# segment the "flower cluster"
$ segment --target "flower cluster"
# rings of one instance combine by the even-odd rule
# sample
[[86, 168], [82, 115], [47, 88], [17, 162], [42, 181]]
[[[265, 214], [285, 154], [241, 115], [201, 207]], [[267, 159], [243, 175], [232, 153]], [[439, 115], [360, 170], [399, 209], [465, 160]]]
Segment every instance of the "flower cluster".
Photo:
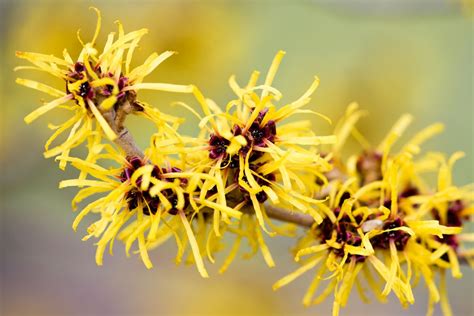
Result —
[[[140, 40], [149, 30], [143, 29], [125, 34], [121, 23], [117, 22], [119, 30], [117, 40], [114, 33], [110, 33], [101, 54], [95, 47], [101, 26], [101, 17], [98, 9], [94, 8], [98, 16], [97, 25], [93, 39], [85, 44], [77, 33], [83, 48], [75, 61], [65, 48], [62, 59], [51, 55], [17, 51], [16, 56], [29, 61], [34, 66], [19, 66], [14, 70], [36, 70], [48, 73], [61, 80], [65, 83], [65, 92], [42, 83], [28, 79], [18, 78], [17, 83], [40, 91], [57, 98], [43, 105], [25, 117], [25, 123], [31, 123], [39, 117], [56, 108], [61, 107], [71, 112], [71, 118], [59, 125], [49, 125], [55, 132], [46, 142], [44, 154], [46, 158], [58, 156], [68, 157], [71, 149], [85, 142], [92, 133], [100, 137], [104, 135], [111, 140], [115, 140], [123, 129], [123, 125], [126, 115], [135, 112], [152, 111], [143, 103], [137, 101], [137, 90], [144, 89], [187, 93], [191, 92], [192, 87], [188, 86], [160, 83], [143, 83], [144, 78], [154, 70], [164, 61], [174, 53], [169, 51], [160, 54], [154, 53], [149, 56], [143, 64], [130, 70], [133, 54]], [[60, 136], [69, 130], [68, 136], [62, 144], [50, 148], [51, 144]], [[65, 160], [62, 160], [61, 169], [65, 168]]]
[[[404, 306], [414, 303], [413, 288], [421, 276], [428, 288], [430, 300], [428, 314], [432, 313], [434, 304], [439, 302], [446, 316], [451, 314], [445, 287], [446, 272], [461, 278], [460, 260], [472, 263], [473, 250], [464, 248], [464, 242], [474, 240], [472, 234], [461, 233], [473, 210], [472, 186], [456, 187], [451, 179], [453, 164], [464, 154], [457, 152], [448, 158], [439, 153], [422, 154], [421, 143], [443, 130], [441, 123], [429, 126], [417, 134], [396, 152], [391, 148], [413, 119], [410, 115], [403, 115], [378, 146], [370, 146], [355, 125], [364, 114], [355, 103], [350, 105], [342, 119], [336, 124], [333, 135], [317, 135], [311, 130], [311, 120], [293, 120], [299, 115], [315, 115], [331, 123], [326, 116], [306, 108], [319, 84], [317, 76], [298, 100], [279, 106], [282, 93], [272, 85], [284, 54], [283, 50], [277, 53], [262, 82], [258, 71], [253, 72], [245, 85], [239, 85], [234, 75], [230, 77], [229, 84], [236, 97], [227, 102], [224, 110], [195, 86], [160, 83], [143, 83], [144, 78], [174, 53], [151, 54], [138, 68], [130, 69], [132, 56], [147, 29], [126, 33], [118, 21], [118, 37], [109, 33], [101, 54], [96, 47], [101, 25], [100, 11], [94, 9], [99, 17], [92, 41], [85, 43], [79, 38], [83, 48], [75, 61], [65, 50], [62, 58], [34, 53], [18, 52], [17, 56], [31, 62], [33, 66], [16, 67], [44, 71], [63, 81], [64, 91], [27, 79], [17, 79], [18, 83], [57, 97], [25, 117], [27, 124], [58, 106], [72, 112], [71, 118], [59, 126], [49, 125], [55, 131], [46, 143], [45, 157], [56, 157], [62, 170], [68, 164], [79, 171], [77, 178], [61, 181], [60, 188], [78, 187], [79, 191], [72, 201], [72, 209], [82, 208], [72, 225], [75, 231], [85, 216], [96, 216], [96, 221], [89, 225], [84, 240], [97, 237], [96, 262], [101, 266], [107, 247], [112, 255], [115, 239], [123, 242], [128, 257], [133, 246], [147, 268], [153, 267], [148, 252], [173, 238], [177, 246], [176, 262], [194, 263], [202, 277], [208, 277], [204, 259], [216, 263], [215, 253], [227, 251], [219, 272], [224, 272], [236, 257], [244, 239], [252, 250], [242, 256], [247, 259], [260, 251], [268, 266], [275, 267], [275, 261], [265, 241], [265, 237], [283, 236], [294, 237], [300, 233], [298, 225], [306, 229], [294, 248], [294, 257], [301, 267], [274, 284], [274, 290], [288, 284], [302, 274], [315, 268], [314, 277], [303, 299], [305, 305], [318, 304], [330, 295], [334, 295], [333, 316], [345, 306], [354, 285], [364, 301], [368, 301], [365, 286], [382, 302], [392, 291]], [[140, 89], [192, 94], [196, 104], [175, 103], [197, 116], [200, 133], [196, 136], [186, 136], [180, 133], [181, 118], [173, 117], [138, 99]], [[145, 151], [138, 149], [124, 123], [129, 114], [139, 115], [153, 122], [157, 129]], [[362, 150], [346, 159], [342, 153], [346, 141], [351, 135], [360, 142]], [[87, 156], [82, 158], [72, 154], [71, 150], [86, 142]], [[65, 142], [51, 149], [51, 144], [66, 131]], [[438, 185], [432, 186], [425, 175], [435, 173]], [[329, 282], [324, 290], [315, 297], [321, 281]], [[285, 222], [277, 226], [272, 219]], [[235, 238], [228, 245], [229, 235]]]
[[[305, 272], [317, 266], [314, 278], [303, 299], [303, 304], [308, 305], [320, 303], [330, 294], [334, 294], [333, 314], [338, 316], [340, 307], [344, 307], [354, 284], [362, 300], [368, 301], [364, 286], [369, 288], [378, 300], [383, 302], [392, 290], [403, 306], [414, 303], [413, 288], [421, 275], [429, 291], [428, 316], [433, 313], [433, 304], [440, 302], [445, 315], [451, 315], [447, 298], [444, 278], [446, 271], [451, 271], [452, 277], [461, 277], [458, 255], [465, 258], [472, 254], [459, 248], [459, 242], [470, 240], [461, 233], [464, 224], [473, 210], [471, 204], [474, 197], [470, 187], [458, 188], [451, 185], [451, 169], [454, 162], [463, 155], [457, 152], [446, 162], [441, 154], [429, 154], [417, 161], [421, 143], [441, 130], [441, 125], [437, 124], [428, 127], [416, 135], [397, 154], [390, 151], [391, 146], [403, 132], [411, 120], [411, 116], [404, 116], [398, 121], [384, 140], [377, 148], [365, 147], [361, 154], [353, 156], [344, 164], [336, 149], [334, 157], [338, 170], [347, 176], [345, 180], [338, 179], [328, 182], [329, 200], [326, 205], [334, 215], [325, 219], [321, 225], [312, 227], [298, 243], [295, 249], [295, 260], [299, 262], [301, 257], [308, 256], [299, 269], [274, 284], [274, 289], [284, 286]], [[354, 125], [362, 113], [354, 103], [348, 108], [347, 115], [335, 132], [341, 142], [353, 132], [360, 137]], [[423, 173], [439, 169], [438, 188], [431, 188], [423, 182]], [[322, 280], [329, 280], [329, 284], [323, 292], [313, 299]], [[442, 279], [439, 289], [435, 283], [437, 273]]]

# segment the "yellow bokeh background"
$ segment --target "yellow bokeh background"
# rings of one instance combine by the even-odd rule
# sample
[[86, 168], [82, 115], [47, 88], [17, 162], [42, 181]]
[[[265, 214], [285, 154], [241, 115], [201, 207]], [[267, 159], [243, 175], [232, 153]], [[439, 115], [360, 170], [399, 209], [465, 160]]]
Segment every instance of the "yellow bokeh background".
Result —
[[[63, 83], [40, 73], [13, 72], [14, 67], [23, 63], [15, 58], [15, 50], [31, 51], [59, 55], [66, 46], [73, 56], [81, 50], [75, 32], [80, 28], [83, 38], [91, 38], [95, 25], [95, 15], [87, 8], [93, 4], [103, 11], [103, 29], [99, 42], [104, 42], [107, 33], [115, 30], [114, 20], [120, 19], [127, 31], [145, 27], [150, 30], [135, 57], [136, 64], [153, 51], [173, 50], [178, 52], [148, 78], [149, 82], [195, 83], [222, 107], [232, 95], [227, 83], [230, 74], [236, 74], [238, 82], [245, 82], [253, 69], [266, 71], [275, 53], [282, 48], [287, 52], [274, 85], [284, 93], [283, 102], [292, 100], [305, 91], [315, 74], [321, 78], [321, 84], [309, 107], [337, 120], [349, 102], [356, 101], [371, 114], [360, 122], [361, 130], [375, 145], [399, 116], [406, 112], [414, 114], [416, 119], [408, 134], [436, 121], [446, 124], [446, 132], [426, 144], [426, 149], [451, 153], [457, 150], [464, 150], [467, 156], [455, 166], [455, 182], [460, 185], [473, 182], [473, 21], [460, 2], [447, 0], [419, 1], [219, 1], [4, 1], [0, 3], [0, 102], [0, 159], [2, 163], [1, 186], [1, 270], [0, 315], [211, 315], [330, 315], [331, 301], [306, 309], [299, 303], [309, 281], [309, 275], [277, 292], [271, 290], [272, 283], [295, 268], [288, 251], [294, 241], [283, 238], [266, 238], [278, 266], [269, 270], [259, 254], [250, 261], [236, 260], [225, 275], [218, 275], [216, 267], [211, 267], [212, 277], [207, 280], [201, 279], [194, 267], [174, 266], [175, 249], [171, 243], [150, 253], [156, 267], [148, 272], [137, 257], [127, 259], [119, 246], [113, 257], [107, 256], [103, 268], [95, 266], [93, 243], [80, 241], [85, 225], [75, 234], [70, 227], [74, 216], [69, 204], [74, 190], [57, 190], [57, 182], [75, 175], [73, 170], [58, 171], [53, 160], [42, 159], [43, 144], [50, 132], [46, 127], [47, 123], [61, 121], [61, 114], [50, 114], [28, 126], [24, 124], [23, 117], [39, 105], [46, 96], [15, 84], [15, 77], [37, 78], [61, 88]], [[355, 291], [342, 315], [424, 315], [428, 303], [423, 283], [416, 290], [417, 303], [404, 311], [392, 296], [389, 304], [363, 305]], [[464, 279], [450, 281], [450, 297], [455, 315], [472, 315], [473, 272], [464, 268]], [[187, 96], [155, 92], [142, 92], [140, 98], [169, 113], [187, 118], [182, 131], [189, 134], [197, 133], [196, 121], [188, 112], [169, 106], [172, 101], [181, 100], [193, 103]], [[132, 117], [129, 124], [140, 145], [146, 146], [154, 127]], [[314, 119], [315, 129], [323, 134], [332, 130], [324, 121]]]

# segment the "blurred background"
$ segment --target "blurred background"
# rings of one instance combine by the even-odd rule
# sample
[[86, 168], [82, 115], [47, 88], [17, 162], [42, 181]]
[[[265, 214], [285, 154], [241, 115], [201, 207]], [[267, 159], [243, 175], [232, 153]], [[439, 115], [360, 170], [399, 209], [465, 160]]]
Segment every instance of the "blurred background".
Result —
[[[147, 82], [195, 83], [209, 96], [223, 106], [232, 95], [227, 83], [228, 76], [235, 73], [239, 82], [245, 82], [254, 68], [265, 72], [278, 49], [288, 51], [274, 84], [284, 93], [284, 101], [291, 101], [305, 91], [315, 74], [321, 78], [321, 84], [310, 106], [336, 120], [350, 101], [356, 101], [371, 114], [360, 123], [361, 129], [374, 144], [378, 143], [396, 119], [405, 112], [413, 113], [416, 119], [408, 135], [437, 120], [447, 125], [445, 133], [426, 144], [425, 148], [450, 153], [457, 150], [464, 150], [468, 156], [455, 166], [455, 183], [461, 185], [473, 181], [473, 22], [468, 1], [436, 0], [386, 1], [236, 1], [16, 1], [0, 0], [0, 84], [1, 238], [1, 262], [0, 315], [26, 315], [223, 315], [331, 315], [331, 301], [306, 309], [300, 303], [311, 274], [274, 293], [271, 288], [273, 282], [296, 268], [287, 252], [293, 243], [283, 238], [267, 239], [278, 266], [268, 270], [259, 254], [250, 261], [236, 260], [225, 275], [218, 275], [216, 267], [208, 266], [213, 276], [209, 279], [200, 278], [194, 267], [175, 266], [173, 259], [177, 249], [170, 243], [150, 253], [156, 268], [148, 272], [137, 257], [127, 258], [118, 246], [114, 257], [106, 256], [104, 267], [95, 266], [93, 242], [81, 242], [86, 224], [75, 234], [70, 227], [74, 216], [69, 203], [75, 190], [57, 190], [57, 182], [74, 176], [74, 170], [58, 171], [54, 162], [42, 158], [43, 145], [50, 132], [46, 127], [48, 122], [61, 122], [62, 116], [48, 115], [29, 126], [24, 125], [23, 117], [39, 105], [46, 95], [14, 84], [15, 76], [39, 79], [61, 88], [63, 83], [38, 73], [14, 73], [12, 69], [23, 62], [14, 57], [15, 50], [33, 51], [60, 56], [65, 46], [73, 56], [80, 50], [75, 31], [80, 28], [83, 38], [91, 38], [96, 22], [94, 13], [87, 8], [92, 4], [102, 10], [103, 26], [100, 43], [104, 42], [107, 33], [115, 29], [114, 20], [120, 19], [128, 32], [145, 26], [149, 31], [135, 56], [136, 65], [154, 51], [174, 50], [179, 52], [148, 77]], [[417, 304], [404, 311], [392, 296], [390, 304], [363, 305], [355, 292], [342, 315], [425, 315], [427, 302], [426, 291], [421, 283], [417, 290]], [[455, 315], [473, 315], [473, 272], [463, 268], [465, 276], [462, 280], [449, 280], [450, 298]], [[183, 131], [194, 134], [196, 122], [188, 113], [168, 106], [174, 100], [192, 101], [180, 95], [141, 92], [140, 98], [167, 112], [188, 118]], [[131, 118], [129, 126], [142, 146], [146, 146], [154, 128]], [[323, 133], [331, 130], [323, 121], [315, 120], [315, 128]]]

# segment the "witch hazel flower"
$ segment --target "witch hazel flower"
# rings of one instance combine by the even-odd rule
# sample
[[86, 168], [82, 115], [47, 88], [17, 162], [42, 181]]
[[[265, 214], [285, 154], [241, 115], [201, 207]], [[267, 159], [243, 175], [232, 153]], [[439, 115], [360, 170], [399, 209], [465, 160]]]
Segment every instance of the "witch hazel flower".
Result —
[[[194, 235], [201, 230], [194, 227], [197, 219], [203, 216], [212, 218], [214, 209], [223, 212], [231, 218], [240, 219], [241, 213], [228, 207], [217, 206], [215, 197], [208, 196], [205, 204], [200, 203], [199, 195], [202, 188], [201, 176], [209, 180], [208, 176], [195, 173], [180, 168], [183, 164], [179, 161], [166, 156], [156, 159], [157, 155], [150, 156], [125, 158], [120, 152], [108, 149], [107, 154], [99, 153], [100, 161], [93, 163], [77, 158], [65, 157], [71, 165], [87, 175], [85, 179], [80, 178], [60, 181], [60, 188], [73, 187], [81, 188], [73, 200], [73, 206], [75, 210], [80, 202], [93, 195], [101, 195], [101, 197], [83, 207], [72, 225], [75, 231], [84, 217], [92, 213], [99, 214], [100, 218], [87, 228], [88, 234], [84, 237], [84, 241], [92, 237], [98, 238], [96, 254], [96, 263], [102, 266], [104, 253], [108, 245], [111, 254], [115, 238], [125, 242], [125, 250], [128, 255], [134, 243], [138, 243], [138, 252], [147, 269], [153, 266], [147, 251], [155, 248], [171, 237], [175, 237], [178, 250], [176, 261], [180, 262], [187, 249], [190, 249], [199, 272], [204, 277], [208, 276], [201, 254], [205, 248]], [[105, 169], [99, 165], [109, 159], [109, 163], [118, 164], [121, 167]]]
[[228, 102], [224, 111], [215, 102], [206, 98], [196, 87], [194, 94], [202, 109], [204, 116], [200, 116], [196, 111], [192, 110], [200, 120], [201, 133], [199, 138], [187, 139], [187, 143], [196, 147], [182, 146], [182, 149], [195, 169], [209, 174], [219, 179], [228, 189], [232, 204], [238, 209], [252, 208], [258, 222], [262, 228], [266, 230], [264, 222], [265, 213], [264, 206], [266, 202], [290, 209], [292, 211], [312, 214], [318, 223], [322, 221], [324, 214], [319, 214], [315, 205], [321, 202], [314, 198], [314, 190], [307, 190], [306, 183], [313, 182], [316, 176], [321, 175], [323, 170], [328, 170], [332, 167], [316, 153], [318, 145], [336, 142], [335, 136], [317, 136], [311, 130], [308, 120], [284, 123], [289, 117], [299, 114], [320, 114], [304, 108], [309, 102], [320, 81], [316, 77], [306, 92], [297, 100], [279, 107], [274, 104], [283, 96], [272, 84], [285, 52], [281, 51], [276, 54], [262, 85], [258, 83], [259, 71], [253, 72], [246, 86], [240, 87], [232, 75], [228, 83], [238, 98]]
[[[430, 294], [430, 302], [440, 302], [440, 291], [434, 281], [437, 269], [442, 268], [456, 270], [456, 266], [439, 259], [438, 253], [442, 253], [444, 247], [431, 243], [438, 238], [454, 238], [461, 232], [461, 228], [442, 225], [437, 221], [407, 215], [416, 203], [411, 201], [409, 206], [405, 203], [394, 212], [391, 203], [379, 203], [385, 200], [385, 189], [389, 189], [382, 181], [370, 183], [358, 188], [356, 179], [349, 179], [345, 184], [341, 184], [335, 194], [330, 194], [329, 208], [334, 212], [334, 216], [326, 218], [320, 225], [310, 229], [297, 245], [295, 249], [295, 260], [303, 263], [300, 268], [276, 282], [273, 289], [277, 289], [288, 284], [304, 273], [317, 267], [312, 281], [303, 299], [305, 305], [319, 304], [332, 294], [334, 295], [333, 316], [339, 315], [340, 309], [346, 305], [353, 287], [355, 287], [363, 301], [369, 301], [363, 288], [367, 286], [374, 294], [377, 299], [384, 302], [392, 291], [404, 307], [415, 302], [412, 289], [415, 285], [414, 275], [422, 276]], [[320, 284], [324, 280], [329, 280], [327, 287], [314, 298]], [[301, 257], [309, 257], [302, 261]]]
[[[90, 42], [83, 42], [78, 33], [78, 38], [83, 48], [77, 58], [73, 59], [65, 48], [62, 58], [44, 54], [18, 51], [15, 56], [30, 62], [33, 66], [19, 66], [14, 70], [33, 70], [45, 72], [63, 81], [63, 89], [58, 89], [30, 79], [18, 78], [17, 83], [45, 93], [56, 98], [33, 111], [25, 117], [25, 122], [29, 124], [41, 116], [57, 108], [62, 108], [71, 113], [70, 119], [60, 125], [48, 125], [55, 132], [46, 142], [44, 154], [46, 158], [57, 156], [67, 157], [71, 149], [80, 145], [92, 134], [104, 135], [110, 140], [115, 140], [125, 132], [123, 124], [127, 114], [146, 111], [151, 112], [150, 107], [141, 102], [137, 101], [137, 91], [141, 89], [150, 89], [162, 91], [185, 93], [191, 93], [191, 86], [179, 85], [164, 83], [143, 83], [144, 78], [157, 68], [164, 61], [175, 53], [168, 51], [161, 54], [153, 53], [139, 66], [131, 68], [133, 55], [141, 39], [149, 30], [142, 29], [125, 34], [122, 24], [117, 20], [118, 36], [114, 33], [108, 34], [106, 42], [101, 52], [96, 48], [101, 26], [101, 17], [99, 9], [93, 8], [96, 12], [98, 18], [94, 36]], [[66, 141], [50, 149], [51, 144], [62, 134], [67, 134]], [[65, 168], [65, 159], [60, 165], [61, 169]]]

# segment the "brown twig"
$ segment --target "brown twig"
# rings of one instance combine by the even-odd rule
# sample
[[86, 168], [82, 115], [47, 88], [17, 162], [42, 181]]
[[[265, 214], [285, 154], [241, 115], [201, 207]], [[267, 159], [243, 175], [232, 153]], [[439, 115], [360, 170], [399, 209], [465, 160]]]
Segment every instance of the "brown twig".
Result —
[[132, 157], [138, 157], [143, 158], [144, 156], [143, 152], [141, 150], [136, 144], [131, 133], [125, 128], [123, 128], [114, 142], [124, 150], [126, 154], [127, 158]]
[[312, 227], [315, 222], [313, 218], [309, 215], [301, 213], [293, 212], [289, 211], [285, 209], [270, 205], [265, 206], [266, 215], [271, 218], [277, 220], [291, 223], [295, 224], [299, 226], [308, 228]]
[[132, 135], [124, 125], [125, 120], [127, 115], [131, 112], [131, 107], [129, 102], [125, 101], [124, 103], [118, 106], [117, 110], [113, 109], [113, 108], [107, 111], [102, 112], [102, 114], [105, 119], [114, 132], [116, 133], [117, 137], [114, 141], [125, 153], [127, 158], [134, 157], [139, 157], [143, 159], [144, 155], [141, 149], [137, 146], [135, 141]]
[[[120, 106], [116, 112], [114, 109], [102, 113], [104, 117], [112, 129], [117, 133], [117, 137], [114, 141], [125, 153], [127, 157], [144, 157], [142, 150], [137, 145], [131, 133], [125, 128], [124, 123], [126, 117], [130, 112], [125, 102], [123, 109]], [[304, 228], [311, 228], [315, 223], [315, 221], [311, 215], [291, 211], [268, 204], [264, 206], [266, 214], [269, 218], [288, 223], [292, 223]], [[323, 198], [329, 194], [330, 186], [326, 186], [318, 195], [318, 198]], [[460, 264], [465, 265], [469, 265], [467, 258], [461, 255], [458, 258]], [[335, 170], [330, 174], [332, 179], [337, 178], [337, 175], [344, 176], [339, 170]], [[241, 211], [248, 214], [253, 214], [250, 208], [243, 207]]]

